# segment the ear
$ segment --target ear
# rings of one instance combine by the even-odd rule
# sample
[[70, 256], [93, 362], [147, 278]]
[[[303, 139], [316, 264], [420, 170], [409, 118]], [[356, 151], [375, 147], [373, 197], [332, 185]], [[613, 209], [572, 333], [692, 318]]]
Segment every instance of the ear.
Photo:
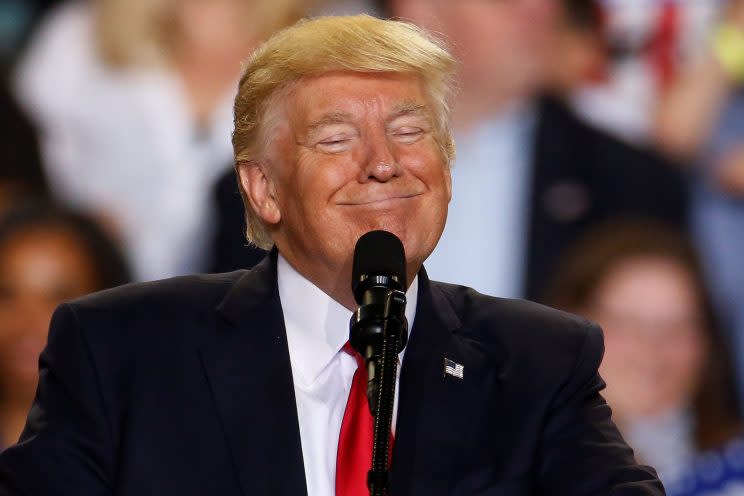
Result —
[[276, 197], [274, 184], [267, 171], [265, 166], [257, 161], [242, 161], [237, 164], [238, 178], [240, 186], [250, 205], [254, 212], [266, 223], [271, 225], [275, 225], [279, 223], [281, 219], [281, 215], [278, 203]]
[[448, 204], [451, 200], [452, 196], [452, 181], [451, 168], [451, 164], [445, 164], [445, 177], [447, 196]]

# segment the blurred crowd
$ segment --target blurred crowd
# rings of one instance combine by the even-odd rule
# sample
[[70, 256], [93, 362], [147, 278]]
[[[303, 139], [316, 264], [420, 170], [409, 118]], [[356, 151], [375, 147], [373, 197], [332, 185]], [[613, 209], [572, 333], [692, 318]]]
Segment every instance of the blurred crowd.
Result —
[[467, 285], [494, 296], [530, 298], [585, 316], [604, 327], [606, 354], [601, 370], [613, 416], [640, 460], [656, 467], [670, 495], [744, 495], [744, 262], [744, 0], [119, 0], [0, 0], [0, 448], [17, 440], [36, 387], [37, 363], [53, 308], [61, 301], [124, 283], [198, 272], [227, 271], [254, 266], [265, 254], [246, 244], [243, 208], [234, 176], [231, 145], [232, 103], [243, 59], [269, 35], [307, 15], [366, 13], [407, 19], [440, 35], [461, 61], [452, 121], [458, 153], [453, 170], [453, 197], [443, 238], [425, 266], [431, 278]]

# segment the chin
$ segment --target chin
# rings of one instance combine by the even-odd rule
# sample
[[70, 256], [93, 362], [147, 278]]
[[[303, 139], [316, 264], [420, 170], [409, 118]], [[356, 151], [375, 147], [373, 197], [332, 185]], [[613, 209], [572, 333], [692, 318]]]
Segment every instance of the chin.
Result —
[[[352, 234], [352, 250], [359, 238], [366, 233], [375, 230], [382, 230], [392, 233], [402, 241], [406, 254], [407, 262], [420, 263], [432, 252], [444, 228], [444, 221], [431, 220], [431, 216], [423, 216], [413, 212], [378, 212], [349, 219], [345, 225], [350, 227], [342, 235]], [[427, 228], [423, 226], [432, 226]]]

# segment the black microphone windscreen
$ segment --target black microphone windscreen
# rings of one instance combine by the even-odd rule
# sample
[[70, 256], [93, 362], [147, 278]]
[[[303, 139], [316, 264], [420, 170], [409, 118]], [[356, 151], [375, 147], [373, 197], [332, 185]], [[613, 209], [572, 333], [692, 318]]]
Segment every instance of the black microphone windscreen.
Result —
[[367, 233], [360, 237], [355, 248], [352, 273], [352, 289], [356, 297], [358, 284], [363, 280], [364, 276], [383, 275], [391, 276], [399, 282], [403, 290], [407, 289], [406, 278], [406, 265], [404, 248], [402, 243], [398, 237], [388, 231], [376, 230]]

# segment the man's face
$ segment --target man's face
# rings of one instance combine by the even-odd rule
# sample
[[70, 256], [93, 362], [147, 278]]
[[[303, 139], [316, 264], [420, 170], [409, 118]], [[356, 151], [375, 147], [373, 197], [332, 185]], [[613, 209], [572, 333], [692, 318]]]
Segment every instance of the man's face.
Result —
[[278, 99], [277, 110], [269, 113], [265, 162], [277, 212], [270, 220], [274, 226], [273, 236], [279, 251], [305, 276], [321, 269], [337, 273], [350, 265], [355, 244], [361, 235], [371, 230], [382, 229], [392, 232], [404, 242], [409, 269], [416, 269], [434, 248], [444, 227], [451, 189], [449, 171], [434, 135], [432, 106], [418, 78], [404, 75], [339, 72], [308, 79], [296, 84]]
[[431, 31], [442, 33], [449, 41], [462, 64], [460, 72], [466, 87], [482, 86], [497, 91], [501, 88], [511, 93], [516, 88], [532, 89], [541, 82], [550, 51], [550, 35], [558, 18], [557, 1], [551, 0], [392, 0], [391, 5], [393, 14], [418, 24]]

